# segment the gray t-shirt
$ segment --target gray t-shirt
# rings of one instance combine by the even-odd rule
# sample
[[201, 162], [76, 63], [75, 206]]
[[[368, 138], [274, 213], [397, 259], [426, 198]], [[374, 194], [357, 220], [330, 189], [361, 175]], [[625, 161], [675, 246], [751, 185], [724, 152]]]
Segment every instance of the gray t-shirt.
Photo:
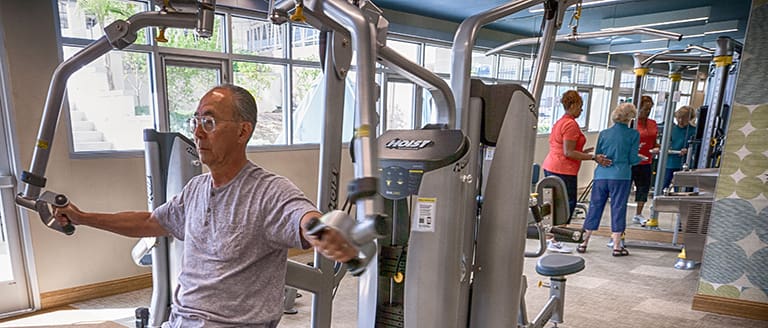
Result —
[[283, 298], [288, 248], [302, 248], [299, 226], [303, 214], [317, 210], [298, 188], [286, 178], [276, 175], [248, 162], [231, 182], [218, 188], [213, 188], [211, 174], [204, 174], [193, 178], [184, 188], [182, 192], [163, 205], [154, 210], [153, 215], [174, 237], [184, 241], [183, 264], [174, 295], [170, 327], [268, 327], [278, 321], [282, 313]]

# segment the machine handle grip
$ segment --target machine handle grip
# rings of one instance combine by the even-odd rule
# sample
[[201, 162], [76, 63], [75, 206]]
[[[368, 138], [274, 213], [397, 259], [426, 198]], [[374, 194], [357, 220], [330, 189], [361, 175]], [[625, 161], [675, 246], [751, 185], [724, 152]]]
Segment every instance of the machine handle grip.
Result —
[[[307, 234], [315, 236], [321, 240], [324, 233], [326, 228], [330, 228], [321, 221], [321, 220], [315, 217], [310, 219], [304, 226], [307, 231]], [[354, 276], [358, 276], [364, 272], [366, 267], [361, 260], [357, 257], [351, 259], [344, 263], [347, 267], [348, 271]]]
[[63, 224], [58, 221], [53, 215], [49, 206], [58, 207], [65, 207], [69, 205], [69, 200], [64, 194], [58, 194], [48, 191], [47, 191], [37, 199], [35, 206], [37, 211], [43, 223], [48, 227], [52, 229], [63, 233], [67, 235], [73, 235], [76, 229], [74, 225], [68, 220]]

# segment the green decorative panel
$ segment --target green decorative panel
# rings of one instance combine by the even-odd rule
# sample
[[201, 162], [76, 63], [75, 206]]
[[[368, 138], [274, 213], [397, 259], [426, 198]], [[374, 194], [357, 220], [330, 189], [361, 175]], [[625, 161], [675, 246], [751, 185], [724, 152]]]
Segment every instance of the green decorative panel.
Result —
[[716, 200], [713, 206], [701, 270], [698, 293], [708, 295], [768, 303], [768, 94], [765, 82], [768, 73], [768, 31], [768, 0], [754, 1], [741, 61], [734, 102], [728, 128], [716, 192]]

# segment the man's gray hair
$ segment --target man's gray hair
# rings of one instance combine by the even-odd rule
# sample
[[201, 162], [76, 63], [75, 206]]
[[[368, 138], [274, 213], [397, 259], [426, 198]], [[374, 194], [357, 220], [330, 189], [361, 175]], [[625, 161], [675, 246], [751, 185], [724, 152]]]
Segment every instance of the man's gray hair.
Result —
[[256, 126], [258, 113], [257, 105], [253, 96], [248, 90], [239, 86], [232, 84], [222, 84], [213, 88], [214, 89], [224, 89], [230, 91], [233, 97], [231, 101], [234, 106], [239, 119], [252, 123], [254, 130]]
[[614, 122], [620, 123], [627, 124], [635, 117], [637, 112], [635, 107], [632, 103], [623, 103], [618, 105], [613, 111], [611, 117]]

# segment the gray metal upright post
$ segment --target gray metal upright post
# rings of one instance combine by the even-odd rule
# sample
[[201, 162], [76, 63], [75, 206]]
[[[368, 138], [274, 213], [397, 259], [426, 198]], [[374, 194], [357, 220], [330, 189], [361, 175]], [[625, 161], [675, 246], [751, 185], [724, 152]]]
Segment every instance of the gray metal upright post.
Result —
[[642, 88], [644, 80], [644, 76], [649, 72], [649, 67], [643, 66], [642, 61], [647, 58], [647, 56], [637, 53], [633, 55], [634, 63], [634, 71], [636, 79], [633, 87], [632, 102], [639, 111], [641, 100], [642, 92]]
[[[318, 196], [317, 205], [319, 210], [324, 213], [338, 209], [341, 160], [341, 151], [343, 128], [345, 79], [349, 68], [352, 52], [343, 35], [332, 31], [324, 32], [319, 33], [327, 33], [325, 52], [324, 73], [321, 87], [324, 92], [322, 135], [320, 150], [318, 181]], [[313, 293], [311, 327], [316, 328], [331, 328], [333, 295], [333, 290], [346, 271], [342, 268], [337, 271], [334, 262], [315, 252], [314, 257], [314, 268], [290, 260], [287, 268], [286, 281], [287, 285], [303, 289]]]
[[710, 159], [713, 149], [712, 143], [717, 122], [717, 117], [721, 115], [724, 101], [730, 68], [733, 62], [734, 48], [735, 41], [727, 37], [719, 37], [717, 40], [717, 47], [714, 56], [714, 61], [716, 68], [714, 75], [713, 86], [709, 89], [712, 90], [711, 101], [708, 111], [706, 122], [699, 122], [699, 124], [705, 123], [704, 129], [705, 133], [702, 137], [702, 141], [698, 159], [697, 168], [702, 168], [713, 167]]
[[[322, 214], [338, 209], [342, 143], [345, 94], [346, 73], [348, 72], [352, 54], [351, 48], [342, 35], [332, 31], [328, 31], [326, 40], [323, 84], [325, 92], [322, 132], [322, 142], [320, 146], [320, 161], [318, 179], [318, 196], [317, 205]], [[315, 251], [314, 258], [315, 267], [322, 271], [324, 288], [319, 288], [319, 292], [315, 293], [313, 298], [312, 327], [330, 327], [332, 310], [333, 294], [333, 289], [336, 284], [334, 268], [334, 262]], [[345, 271], [341, 271], [339, 275], [344, 275]]]
[[[676, 103], [674, 99], [674, 95], [679, 89], [680, 82], [682, 77], [682, 72], [686, 67], [675, 63], [670, 63], [669, 77], [671, 82], [670, 90], [665, 108], [665, 118], [660, 151], [656, 172], [656, 178], [654, 186], [654, 196], [658, 196], [663, 195], [663, 184], [666, 173], [666, 164], [668, 156], [668, 152], [671, 140], [671, 132], [674, 124], [673, 120]], [[650, 220], [658, 220], [658, 213], [652, 204]], [[653, 227], [652, 223], [649, 227]]]

